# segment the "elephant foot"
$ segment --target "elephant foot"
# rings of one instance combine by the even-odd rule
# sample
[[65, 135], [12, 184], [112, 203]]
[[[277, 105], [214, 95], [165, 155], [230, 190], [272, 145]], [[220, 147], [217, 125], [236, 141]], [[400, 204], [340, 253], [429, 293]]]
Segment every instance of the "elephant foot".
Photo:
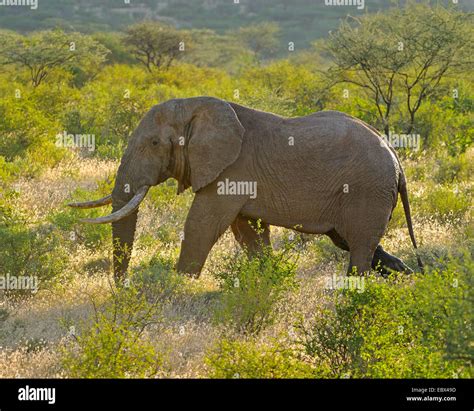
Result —
[[387, 276], [393, 271], [400, 272], [408, 274], [412, 274], [413, 270], [405, 264], [402, 260], [388, 253], [383, 249], [381, 245], [378, 245], [374, 254], [372, 262], [372, 268], [378, 272], [383, 276]]
[[184, 261], [181, 259], [179, 259], [177, 264], [175, 268], [178, 273], [185, 276], [196, 279], [200, 277], [202, 266], [203, 265], [192, 262], [188, 263]]

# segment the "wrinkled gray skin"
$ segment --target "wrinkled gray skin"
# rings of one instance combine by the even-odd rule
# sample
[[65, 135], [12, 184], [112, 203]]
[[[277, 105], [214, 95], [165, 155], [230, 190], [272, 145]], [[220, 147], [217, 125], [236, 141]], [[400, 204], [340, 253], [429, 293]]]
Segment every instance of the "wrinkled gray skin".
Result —
[[[229, 226], [240, 244], [253, 253], [258, 251], [262, 244], [270, 244], [269, 225], [276, 225], [307, 233], [328, 235], [335, 245], [350, 252], [350, 272], [355, 267], [360, 274], [381, 264], [380, 272], [390, 269], [407, 272], [411, 271], [401, 260], [385, 252], [379, 245], [400, 192], [413, 244], [416, 248], [411, 222], [404, 174], [395, 153], [380, 137], [376, 130], [359, 120], [336, 111], [326, 111], [299, 118], [286, 118], [209, 97], [175, 99], [153, 107], [144, 117], [131, 137], [119, 168], [113, 193], [113, 212], [123, 207], [140, 187], [157, 185], [172, 177], [179, 181], [179, 193], [190, 186], [196, 194], [186, 220], [177, 271], [199, 276], [211, 248]], [[137, 219], [137, 211], [113, 224], [114, 252], [114, 267], [116, 278], [124, 277], [128, 267]], [[257, 181], [257, 196], [252, 200], [249, 195], [217, 195], [217, 183], [226, 179], [233, 181]], [[264, 230], [259, 234], [251, 227], [260, 218]], [[127, 183], [130, 187], [129, 193], [124, 189]]]

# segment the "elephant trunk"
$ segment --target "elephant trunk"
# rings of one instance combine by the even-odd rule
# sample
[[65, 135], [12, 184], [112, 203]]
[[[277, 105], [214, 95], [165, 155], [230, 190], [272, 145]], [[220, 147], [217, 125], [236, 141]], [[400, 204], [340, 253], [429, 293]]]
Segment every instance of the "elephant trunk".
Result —
[[[137, 198], [136, 205], [132, 204], [131, 213], [126, 213], [116, 220], [112, 221], [113, 259], [114, 279], [117, 284], [121, 283], [126, 277], [127, 272], [131, 256], [136, 228], [138, 213], [138, 206], [146, 193], [148, 188], [145, 188], [142, 198]], [[117, 174], [114, 188], [112, 194], [113, 203], [112, 204], [112, 214], [121, 212], [134, 201], [131, 198], [131, 188], [129, 184], [132, 180], [129, 176], [130, 165], [131, 160], [128, 149], [122, 158]], [[129, 189], [125, 189], [127, 184]]]
[[[121, 282], [125, 278], [132, 252], [138, 214], [138, 210], [135, 210], [134, 212], [122, 219], [112, 223], [113, 249], [113, 256], [114, 278], [117, 283]], [[115, 211], [116, 207], [113, 207], [113, 211]]]
[[[81, 219], [81, 221], [93, 224], [99, 224], [112, 223], [114, 277], [116, 282], [123, 280], [127, 272], [132, 250], [137, 221], [139, 206], [148, 192], [149, 186], [145, 185], [140, 186], [133, 195], [124, 193], [121, 189], [122, 184], [116, 183], [114, 191], [110, 197], [113, 205], [111, 214], [103, 217]], [[105, 199], [80, 203], [74, 203], [70, 204], [71, 207], [82, 208], [96, 207], [101, 205], [105, 205], [110, 202], [109, 196]], [[122, 181], [119, 175], [117, 181]]]

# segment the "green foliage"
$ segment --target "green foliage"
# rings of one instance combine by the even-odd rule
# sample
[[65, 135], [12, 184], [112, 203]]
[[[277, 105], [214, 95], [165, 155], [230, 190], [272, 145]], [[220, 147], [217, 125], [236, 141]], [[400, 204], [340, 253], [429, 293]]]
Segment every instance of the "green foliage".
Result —
[[63, 366], [70, 377], [77, 378], [143, 378], [156, 376], [160, 371], [163, 365], [163, 357], [147, 338], [146, 331], [149, 327], [160, 323], [160, 310], [159, 299], [149, 302], [140, 286], [132, 285], [116, 290], [112, 289], [112, 299], [98, 308], [94, 302], [95, 321], [90, 325], [86, 323], [81, 324], [81, 329], [78, 335], [73, 334], [74, 343], [65, 347], [63, 351]]
[[[446, 151], [440, 151], [435, 155], [426, 157], [421, 161], [409, 163], [405, 166], [406, 177], [410, 183], [409, 190], [412, 215], [414, 220], [436, 220], [441, 223], [459, 225], [463, 218], [469, 215], [472, 201], [472, 188], [468, 181], [472, 171], [472, 157], [474, 153], [472, 148], [454, 157], [450, 156]], [[393, 213], [390, 223], [390, 227], [402, 227], [406, 225], [405, 215], [400, 200]], [[423, 189], [420, 194], [418, 186], [421, 181]]]
[[[111, 244], [111, 231], [110, 226], [98, 224], [84, 224], [80, 223], [79, 219], [84, 217], [84, 210], [67, 207], [55, 212], [48, 216], [49, 221], [59, 229], [65, 242], [71, 246], [78, 244], [82, 244], [93, 251]], [[72, 195], [71, 202], [79, 202], [89, 200], [92, 198], [100, 198], [109, 194], [112, 190], [112, 186], [111, 182], [103, 181], [95, 191], [90, 191], [77, 188]], [[99, 217], [104, 213], [104, 208], [88, 209], [88, 217], [94, 218]]]
[[175, 260], [173, 259], [160, 256], [154, 256], [149, 262], [138, 267], [135, 271], [132, 278], [132, 282], [140, 285], [145, 295], [149, 298], [159, 299], [162, 304], [180, 293], [185, 285], [184, 277], [175, 271]]
[[[0, 241], [1, 245], [0, 250], [0, 276], [28, 277], [32, 276], [36, 277], [39, 289], [43, 289], [53, 284], [61, 278], [67, 263], [67, 253], [62, 245], [56, 229], [52, 226], [47, 224], [40, 224], [31, 221], [28, 215], [17, 208], [12, 204], [19, 195], [14, 191], [2, 191], [0, 195]], [[10, 295], [21, 296], [31, 295], [31, 290], [11, 290]]]
[[195, 29], [188, 31], [189, 35], [193, 40], [192, 44], [188, 47], [183, 59], [185, 61], [199, 67], [210, 67], [222, 69], [229, 73], [236, 74], [244, 67], [251, 64], [253, 58], [252, 54], [239, 40], [234, 34], [220, 34], [208, 29]]
[[241, 41], [252, 51], [257, 62], [261, 61], [261, 59], [271, 57], [277, 50], [279, 45], [278, 36], [280, 30], [277, 24], [266, 22], [240, 28], [236, 33], [237, 38]]
[[240, 93], [241, 103], [263, 110], [290, 117], [309, 114], [317, 108], [322, 108], [325, 96], [321, 76], [315, 73], [305, 66], [293, 64], [290, 60], [281, 60], [262, 67], [250, 67], [242, 72], [241, 79]]
[[0, 101], [0, 135], [0, 153], [8, 162], [16, 164], [9, 169], [16, 168], [17, 171], [27, 176], [35, 176], [45, 168], [54, 166], [68, 154], [64, 148], [56, 146], [54, 137], [60, 129], [59, 123], [37, 108], [34, 99], [14, 98], [13, 89], [10, 95]]
[[171, 26], [151, 21], [145, 21], [128, 27], [123, 43], [130, 47], [133, 54], [138, 61], [144, 65], [150, 73], [154, 69], [161, 69], [165, 70], [169, 68], [174, 60], [180, 59], [184, 54], [184, 50], [179, 47], [187, 43], [189, 39], [186, 33], [180, 32]]
[[8, 184], [14, 180], [16, 175], [19, 173], [18, 165], [7, 161], [6, 162], [5, 157], [1, 156], [0, 157], [0, 185]]
[[418, 214], [428, 218], [433, 217], [442, 222], [450, 222], [454, 224], [458, 223], [463, 216], [469, 211], [472, 203], [472, 189], [465, 185], [438, 185], [430, 184], [427, 189], [423, 198], [415, 202]]
[[469, 61], [470, 49], [474, 34], [472, 27], [472, 14], [437, 6], [433, 7], [428, 4], [417, 4], [413, 2], [404, 7], [393, 8], [382, 14], [369, 15], [359, 18], [348, 17], [335, 33], [331, 33], [326, 46], [333, 58], [335, 65], [328, 71], [333, 82], [355, 85], [359, 93], [371, 100], [373, 107], [377, 109], [378, 125], [387, 135], [393, 126], [392, 116], [395, 111], [403, 111], [404, 115], [402, 127], [403, 132], [412, 133], [417, 129], [417, 115], [420, 108], [426, 101], [435, 96], [441, 81], [446, 77], [469, 72], [471, 66]]
[[48, 31], [43, 31], [31, 34], [27, 37], [23, 37], [16, 34], [5, 34], [0, 37], [0, 63], [6, 65], [12, 65], [29, 71], [29, 75], [32, 85], [36, 88], [55, 68], [66, 68], [87, 77], [87, 73], [94, 73], [105, 59], [108, 52], [106, 48], [91, 38], [80, 33], [66, 33], [59, 29]]
[[152, 90], [148, 89], [149, 81], [144, 70], [134, 67], [119, 65], [107, 66], [94, 80], [83, 87], [81, 91], [84, 98], [78, 100], [71, 110], [75, 112], [75, 122], [81, 133], [89, 133], [95, 135], [97, 150], [96, 154], [100, 157], [111, 158], [120, 158], [129, 136], [137, 125], [139, 121], [153, 103]]
[[208, 368], [210, 378], [229, 379], [233, 378], [256, 379], [299, 378], [310, 378], [314, 377], [314, 371], [311, 366], [296, 358], [291, 350], [277, 345], [268, 345], [260, 346], [253, 342], [249, 341], [238, 341], [222, 340], [207, 356], [205, 361]]
[[434, 179], [437, 183], [443, 184], [458, 183], [469, 180], [469, 176], [473, 175], [474, 171], [474, 150], [470, 150], [470, 151], [454, 157], [447, 155], [438, 156], [436, 160], [437, 166], [437, 170]]
[[175, 97], [189, 97], [205, 95], [212, 95], [220, 98], [231, 99], [235, 88], [235, 84], [228, 74], [221, 70], [216, 68], [200, 67], [184, 63], [179, 63], [174, 66], [172, 70], [162, 72], [154, 73], [153, 77], [156, 82], [172, 87], [175, 93]]
[[110, 51], [107, 60], [107, 64], [131, 64], [135, 63], [134, 57], [123, 43], [123, 34], [119, 32], [97, 32], [92, 35], [92, 38], [103, 46]]
[[246, 334], [257, 334], [264, 328], [273, 322], [275, 315], [275, 305], [282, 300], [286, 292], [296, 287], [295, 275], [296, 264], [290, 252], [290, 245], [274, 253], [270, 248], [265, 248], [262, 254], [251, 258], [245, 252], [231, 256], [215, 274], [221, 283], [222, 297], [220, 304], [216, 312], [216, 319], [230, 324], [236, 331]]
[[299, 339], [305, 358], [309, 357], [318, 374], [324, 377], [385, 378], [441, 378], [472, 377], [472, 364], [474, 357], [471, 345], [473, 334], [471, 323], [474, 314], [472, 305], [473, 279], [473, 258], [467, 251], [461, 258], [448, 260], [443, 268], [431, 269], [425, 274], [412, 278], [392, 276], [389, 280], [366, 278], [365, 290], [361, 293], [356, 290], [337, 290], [334, 308], [324, 309], [309, 327], [301, 322], [297, 325], [300, 335]]
[[441, 82], [435, 96], [424, 104], [419, 111], [417, 123], [417, 130], [423, 139], [423, 147], [433, 149], [441, 149], [451, 156], [456, 157], [463, 154], [473, 145], [474, 137], [474, 131], [472, 125], [472, 113], [474, 108], [474, 104], [472, 96], [474, 92], [471, 82], [457, 78]]
[[[111, 243], [111, 233], [110, 226], [102, 225], [82, 224], [79, 220], [84, 217], [84, 210], [67, 207], [65, 203], [64, 206], [48, 215], [47, 219], [57, 228], [64, 245], [73, 250], [76, 246], [80, 244], [93, 251], [109, 246]], [[72, 193], [71, 198], [66, 202], [79, 202], [89, 200], [92, 198], [101, 198], [111, 193], [113, 186], [113, 181], [106, 179], [98, 183], [98, 188], [92, 191], [79, 188]], [[95, 217], [99, 217], [104, 211], [103, 207], [102, 209], [94, 209], [88, 210], [88, 215]]]

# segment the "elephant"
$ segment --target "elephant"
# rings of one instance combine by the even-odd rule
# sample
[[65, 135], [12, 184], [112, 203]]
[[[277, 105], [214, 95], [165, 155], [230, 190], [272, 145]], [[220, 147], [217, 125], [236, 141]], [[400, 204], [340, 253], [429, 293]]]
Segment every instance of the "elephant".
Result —
[[[68, 204], [73, 207], [88, 208], [112, 204], [112, 214], [103, 217], [80, 220], [89, 223], [111, 223], [113, 236], [113, 262], [115, 279], [122, 279], [126, 276], [133, 244], [139, 206], [150, 188], [172, 178], [178, 181], [178, 195], [191, 186], [195, 195], [186, 219], [177, 268], [178, 272], [198, 277], [210, 251], [221, 235], [230, 227], [238, 243], [253, 255], [270, 245], [270, 225], [294, 229], [302, 233], [327, 235], [336, 246], [350, 253], [349, 272], [365, 273], [377, 268], [382, 274], [392, 271], [413, 272], [402, 261], [386, 252], [380, 243], [400, 194], [413, 248], [417, 249], [412, 223], [405, 174], [395, 151], [373, 127], [354, 117], [338, 111], [321, 111], [302, 117], [288, 118], [212, 97], [203, 96], [170, 100], [154, 106], [147, 112], [131, 135], [119, 166], [112, 194], [99, 200]], [[417, 254], [418, 266], [423, 267]]]

